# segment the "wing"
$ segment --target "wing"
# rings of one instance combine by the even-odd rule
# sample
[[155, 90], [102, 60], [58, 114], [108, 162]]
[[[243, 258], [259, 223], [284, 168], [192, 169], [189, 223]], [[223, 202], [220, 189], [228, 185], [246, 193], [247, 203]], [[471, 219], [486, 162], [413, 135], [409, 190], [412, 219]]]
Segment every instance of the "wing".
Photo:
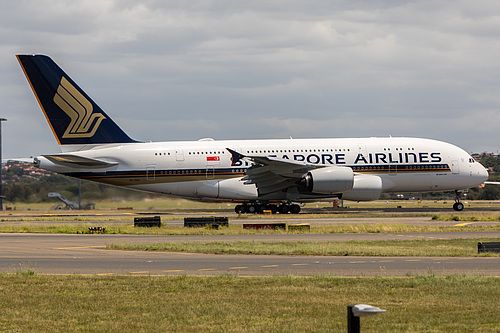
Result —
[[246, 170], [245, 175], [242, 179], [247, 184], [255, 184], [258, 190], [259, 196], [262, 196], [284, 190], [291, 187], [297, 186], [300, 181], [304, 178], [308, 171], [323, 167], [322, 165], [310, 164], [308, 163], [283, 159], [272, 156], [255, 155], [247, 156], [239, 153], [229, 148], [225, 148], [231, 153], [232, 166], [241, 160], [245, 160], [255, 163], [251, 167]]
[[495, 185], [500, 185], [500, 182], [491, 182], [487, 181], [485, 182], [484, 183], [484, 184]]

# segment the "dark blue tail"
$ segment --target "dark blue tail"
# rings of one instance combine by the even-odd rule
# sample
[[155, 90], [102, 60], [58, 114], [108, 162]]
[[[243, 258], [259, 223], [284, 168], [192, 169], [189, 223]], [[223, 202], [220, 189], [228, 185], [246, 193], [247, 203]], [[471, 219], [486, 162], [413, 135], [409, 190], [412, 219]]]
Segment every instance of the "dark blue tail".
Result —
[[137, 142], [124, 133], [119, 127], [50, 57], [42, 55], [17, 55], [18, 60], [45, 115], [59, 144], [64, 145], [77, 144], [75, 145]]

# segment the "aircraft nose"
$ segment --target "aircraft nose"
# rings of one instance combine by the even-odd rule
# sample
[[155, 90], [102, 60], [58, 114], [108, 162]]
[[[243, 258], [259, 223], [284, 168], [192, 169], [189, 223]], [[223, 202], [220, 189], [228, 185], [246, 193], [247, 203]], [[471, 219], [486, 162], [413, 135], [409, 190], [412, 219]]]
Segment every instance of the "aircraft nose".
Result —
[[477, 163], [476, 166], [476, 176], [481, 179], [482, 179], [483, 182], [487, 180], [489, 176], [487, 169], [483, 166], [481, 164]]

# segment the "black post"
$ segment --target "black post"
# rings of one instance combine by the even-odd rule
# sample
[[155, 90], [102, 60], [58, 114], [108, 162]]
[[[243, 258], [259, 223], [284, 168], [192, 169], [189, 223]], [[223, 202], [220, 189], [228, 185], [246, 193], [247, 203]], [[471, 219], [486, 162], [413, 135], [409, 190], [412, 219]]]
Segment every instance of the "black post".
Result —
[[360, 333], [360, 318], [355, 316], [354, 315], [352, 310], [354, 306], [353, 307], [352, 305], [347, 307], [347, 324], [348, 328], [347, 332], [350, 333]]
[[2, 166], [3, 168], [2, 161], [2, 143], [1, 126], [1, 122], [8, 120], [5, 118], [0, 118], [0, 211], [3, 211], [3, 190], [2, 186], [3, 182], [2, 176]]

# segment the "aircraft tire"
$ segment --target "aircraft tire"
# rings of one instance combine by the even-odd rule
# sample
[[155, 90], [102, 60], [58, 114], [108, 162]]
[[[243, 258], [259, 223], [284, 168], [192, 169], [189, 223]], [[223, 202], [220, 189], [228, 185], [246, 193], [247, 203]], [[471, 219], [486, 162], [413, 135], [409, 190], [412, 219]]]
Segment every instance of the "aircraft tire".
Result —
[[272, 214], [276, 214], [278, 211], [278, 206], [274, 205], [270, 205], [266, 208], [269, 210], [271, 210]]
[[255, 214], [257, 210], [257, 207], [254, 205], [248, 205], [247, 208], [247, 212], [251, 214]]
[[245, 213], [245, 209], [243, 205], [236, 205], [235, 207], [235, 211], [237, 214], [241, 214], [239, 213], [243, 214]]
[[299, 205], [295, 204], [294, 204], [290, 206], [290, 212], [293, 214], [299, 214], [301, 209]]
[[464, 207], [463, 203], [459, 202], [458, 202], [453, 205], [453, 209], [456, 211], [461, 211], [465, 208]]
[[288, 214], [290, 211], [290, 206], [285, 204], [283, 204], [279, 206], [278, 209], [281, 215], [282, 214]]

